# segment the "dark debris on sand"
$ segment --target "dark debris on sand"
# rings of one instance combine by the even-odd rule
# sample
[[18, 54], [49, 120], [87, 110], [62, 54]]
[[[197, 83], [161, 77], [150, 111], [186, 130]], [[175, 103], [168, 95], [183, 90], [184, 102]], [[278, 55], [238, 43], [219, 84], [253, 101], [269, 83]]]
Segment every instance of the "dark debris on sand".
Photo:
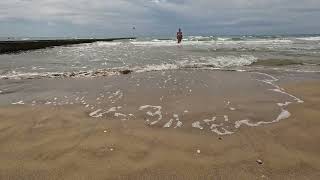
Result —
[[122, 73], [120, 74], [126, 74], [124, 75], [132, 73], [134, 71], [130, 70], [123, 70], [118, 72]]

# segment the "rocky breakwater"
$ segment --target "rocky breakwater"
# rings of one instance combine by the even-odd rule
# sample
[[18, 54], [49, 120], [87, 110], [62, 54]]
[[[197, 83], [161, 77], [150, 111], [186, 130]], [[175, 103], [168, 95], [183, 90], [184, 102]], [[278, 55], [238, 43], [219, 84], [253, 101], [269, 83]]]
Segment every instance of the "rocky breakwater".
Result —
[[136, 39], [132, 37], [128, 37], [126, 38], [119, 38], [99, 39], [72, 39], [52, 40], [36, 40], [16, 41], [0, 41], [0, 54], [9, 53], [13, 53], [30, 50], [40, 49], [49, 47], [60, 46], [71, 45], [76, 44], [91, 43], [101, 41], [106, 41], [111, 42], [109, 41], [123, 40]]

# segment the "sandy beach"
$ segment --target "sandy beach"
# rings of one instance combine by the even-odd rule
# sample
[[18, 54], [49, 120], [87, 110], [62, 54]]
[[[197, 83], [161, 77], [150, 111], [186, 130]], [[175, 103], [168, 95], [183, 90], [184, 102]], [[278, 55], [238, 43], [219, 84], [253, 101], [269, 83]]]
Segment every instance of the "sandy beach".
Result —
[[[93, 113], [96, 109], [107, 106], [107, 102], [101, 104], [94, 110], [78, 104], [50, 106], [43, 104], [30, 104], [2, 105], [0, 109], [0, 179], [183, 179], [316, 179], [320, 178], [320, 147], [319, 142], [320, 134], [318, 130], [320, 114], [320, 81], [303, 81], [282, 83], [281, 86], [286, 92], [302, 99], [305, 103], [294, 103], [285, 108], [291, 113], [290, 117], [279, 122], [253, 127], [242, 125], [239, 129], [231, 128], [228, 123], [236, 123], [233, 119], [243, 116], [251, 117], [251, 123], [277, 117], [279, 113], [276, 105], [261, 104], [261, 102], [273, 104], [288, 97], [260, 92], [259, 88], [265, 89], [268, 84], [245, 80], [250, 76], [256, 77], [261, 75], [253, 75], [249, 73], [211, 72], [202, 72], [178, 72], [162, 74], [158, 72], [142, 75], [155, 83], [151, 84], [147, 79], [144, 83], [140, 78], [138, 86], [139, 74], [108, 80], [107, 84], [117, 81], [116, 87], [124, 90], [126, 86], [130, 91], [122, 91], [124, 98], [118, 102], [127, 107], [117, 116], [105, 114]], [[212, 117], [212, 111], [203, 107], [211, 107], [216, 113], [217, 119], [224, 114], [228, 114], [229, 119], [223, 127], [234, 133], [229, 135], [220, 135], [208, 127], [201, 121], [202, 129], [193, 127], [193, 123], [201, 119]], [[133, 119], [122, 119], [120, 114], [129, 114], [131, 110], [149, 102], [161, 101], [154, 95], [165, 95], [162, 105], [163, 120], [153, 124], [158, 118], [156, 108], [148, 111], [136, 111]], [[203, 79], [209, 88], [197, 88], [199, 84], [188, 83], [192, 92], [196, 96], [185, 96], [189, 89], [184, 92], [185, 87], [183, 83], [188, 77]], [[172, 82], [182, 82], [178, 86], [168, 83], [166, 90], [176, 88], [171, 94], [156, 91], [157, 79], [162, 82], [166, 80], [162, 77], [173, 77]], [[231, 103], [240, 104], [234, 108], [242, 112], [237, 114], [224, 105], [224, 98], [218, 99], [218, 97], [230, 97]], [[257, 114], [245, 111], [256, 106], [264, 106], [260, 109], [256, 108]], [[169, 128], [164, 128], [171, 116], [174, 121]], [[225, 83], [229, 76], [240, 83]], [[240, 95], [232, 95], [233, 84], [239, 88], [235, 89]], [[183, 127], [173, 128], [178, 121], [183, 122]], [[210, 81], [216, 77], [222, 78], [220, 85], [217, 81]], [[240, 102], [248, 102], [248, 106], [241, 106]], [[135, 89], [126, 82], [133, 82]], [[59, 96], [59, 90], [56, 90], [55, 96]], [[180, 119], [175, 123], [176, 115]], [[218, 128], [218, 132], [227, 132]], [[118, 105], [116, 100], [112, 105]], [[210, 98], [217, 99], [211, 102]], [[155, 113], [154, 117], [148, 115]], [[188, 106], [189, 102], [194, 106]]]
[[0, 0], [0, 180], [260, 180], [320, 180], [320, 23], [320, 0], [293, 1], [285, 0], [238, 0], [226, 1], [200, 0], [121, 0], [117, 1], [95, 0]]

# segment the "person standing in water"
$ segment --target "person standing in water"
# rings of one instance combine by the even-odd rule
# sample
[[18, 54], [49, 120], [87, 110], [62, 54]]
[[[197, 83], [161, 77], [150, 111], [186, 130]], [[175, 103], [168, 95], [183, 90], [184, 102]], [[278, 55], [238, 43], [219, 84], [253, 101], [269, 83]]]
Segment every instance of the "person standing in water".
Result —
[[180, 28], [179, 27], [179, 31], [177, 33], [177, 38], [178, 44], [180, 44], [183, 38], [183, 34]]

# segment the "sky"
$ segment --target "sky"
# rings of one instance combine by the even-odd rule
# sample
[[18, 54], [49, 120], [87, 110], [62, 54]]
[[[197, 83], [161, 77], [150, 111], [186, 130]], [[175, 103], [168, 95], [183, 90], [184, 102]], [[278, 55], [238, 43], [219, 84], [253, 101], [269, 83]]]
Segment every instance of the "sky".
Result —
[[[311, 34], [320, 32], [320, 0], [0, 0], [0, 36], [5, 37], [12, 37], [16, 36], [25, 37], [101, 37], [146, 36], [174, 36], [178, 28], [181, 27], [184, 33], [190, 35], [233, 35], [256, 34]], [[132, 27], [136, 27], [135, 31]]]

